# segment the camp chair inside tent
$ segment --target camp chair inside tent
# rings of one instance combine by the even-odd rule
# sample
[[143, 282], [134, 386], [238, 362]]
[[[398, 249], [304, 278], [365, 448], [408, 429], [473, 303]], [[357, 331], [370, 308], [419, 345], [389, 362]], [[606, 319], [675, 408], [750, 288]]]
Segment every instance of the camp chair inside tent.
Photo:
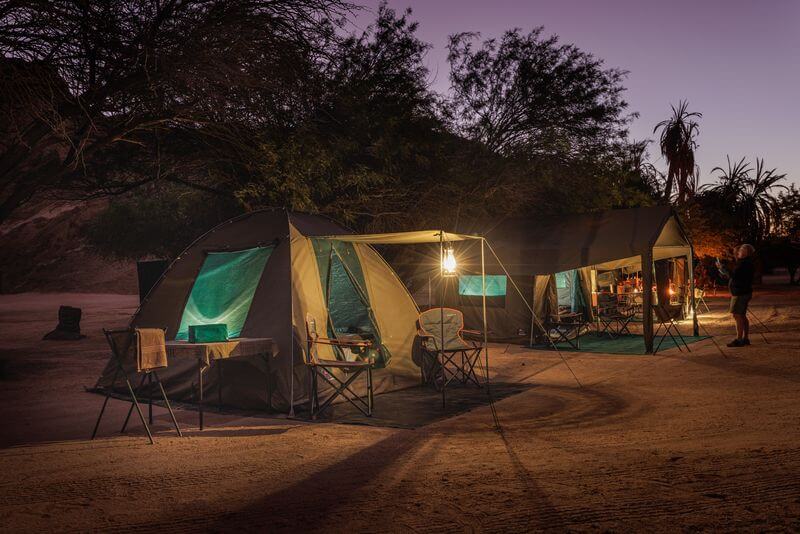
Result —
[[[370, 352], [373, 359], [373, 368], [385, 368], [392, 356], [381, 341], [381, 336], [365, 286], [365, 281], [362, 269], [352, 244], [319, 239], [315, 245], [317, 260], [327, 308], [327, 325], [318, 325], [323, 336], [327, 334], [327, 338], [340, 341], [351, 340], [371, 342]], [[353, 354], [343, 350], [341, 342], [332, 345], [337, 360], [354, 360]]]
[[[356, 336], [340, 336], [336, 338], [321, 337], [318, 332], [316, 319], [310, 314], [306, 315], [307, 345], [305, 364], [309, 367], [310, 385], [310, 409], [312, 419], [331, 405], [334, 400], [340, 396], [346, 400], [366, 416], [372, 416], [373, 398], [372, 369], [374, 365], [373, 356], [373, 342]], [[318, 345], [327, 345], [340, 350], [348, 349], [356, 356], [365, 355], [366, 359], [355, 359], [351, 361], [334, 360], [319, 358]], [[350, 388], [355, 380], [366, 372], [367, 400]], [[320, 377], [333, 388], [333, 392], [320, 405], [318, 387]], [[342, 381], [333, 371], [342, 372], [346, 378]]]
[[463, 314], [458, 310], [450, 308], [432, 308], [420, 314], [418, 321], [418, 334], [422, 339], [423, 352], [429, 356], [428, 360], [432, 365], [422, 365], [423, 381], [432, 383], [438, 388], [445, 388], [453, 379], [463, 383], [472, 382], [478, 386], [482, 386], [475, 371], [483, 346], [481, 342], [464, 339], [463, 334], [481, 336], [481, 332], [464, 329]]
[[627, 306], [619, 301], [616, 295], [598, 294], [598, 300], [597, 317], [598, 335], [606, 335], [613, 340], [616, 337], [631, 333], [628, 326], [634, 317], [634, 306]]
[[[119, 376], [124, 378], [130, 397], [131, 404], [121, 430], [125, 432], [132, 412], [135, 407], [151, 445], [154, 441], [148, 423], [144, 416], [136, 395], [136, 390], [141, 390], [147, 380], [149, 387], [149, 424], [153, 423], [152, 408], [152, 385], [154, 377], [178, 436], [182, 435], [161, 381], [156, 370], [167, 367], [165, 333], [163, 329], [132, 329], [103, 330], [112, 353], [112, 361], [115, 365], [113, 379], [108, 387], [105, 399], [92, 434], [91, 440], [95, 437], [112, 391]], [[136, 373], [143, 375], [138, 387], [134, 389], [125, 366], [135, 365]]]
[[653, 355], [657, 353], [665, 338], [669, 336], [677, 348], [682, 352], [683, 350], [675, 335], [690, 353], [691, 351], [687, 343], [681, 334], [675, 321], [680, 315], [682, 311], [682, 306], [678, 305], [677, 306], [669, 305], [657, 304], [653, 306], [654, 314], [659, 323], [654, 335], [654, 339], [658, 337], [664, 327], [664, 331], [658, 343], [653, 352]]
[[545, 321], [545, 325], [546, 332], [552, 343], [566, 343], [574, 349], [580, 349], [580, 334], [586, 324], [583, 318], [583, 314], [579, 312], [564, 311], [559, 313], [549, 315]]

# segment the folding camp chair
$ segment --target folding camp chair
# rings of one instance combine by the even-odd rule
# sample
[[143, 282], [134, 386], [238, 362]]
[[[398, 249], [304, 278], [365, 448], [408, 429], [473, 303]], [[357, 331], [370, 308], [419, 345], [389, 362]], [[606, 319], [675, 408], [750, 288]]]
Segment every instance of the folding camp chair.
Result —
[[700, 306], [705, 307], [706, 313], [710, 313], [710, 309], [705, 299], [706, 292], [704, 288], [695, 288], [695, 307], [699, 313]]
[[[366, 416], [372, 416], [373, 398], [372, 370], [374, 365], [372, 353], [374, 342], [352, 335], [329, 338], [319, 336], [316, 320], [310, 313], [306, 315], [307, 345], [305, 364], [309, 367], [310, 385], [310, 409], [312, 419], [328, 408], [337, 397], [341, 396]], [[323, 359], [319, 357], [317, 345], [328, 345], [336, 348], [347, 349], [357, 357], [351, 361]], [[350, 387], [354, 381], [365, 372], [366, 373], [367, 401]], [[333, 393], [320, 404], [318, 388], [318, 381], [320, 377], [333, 388]], [[343, 380], [334, 374], [335, 369], [349, 376]]]
[[573, 312], [550, 315], [545, 322], [545, 327], [547, 335], [553, 343], [566, 343], [575, 349], [580, 349], [580, 336], [583, 329], [586, 324], [581, 313]]
[[658, 304], [653, 306], [654, 313], [659, 323], [654, 335], [654, 339], [658, 337], [663, 327], [664, 331], [652, 354], [657, 353], [665, 338], [669, 335], [676, 347], [682, 352], [683, 350], [675, 336], [676, 334], [689, 353], [691, 352], [690, 348], [681, 334], [675, 321], [680, 315], [683, 307], [679, 305], [675, 306]]
[[598, 299], [597, 328], [597, 336], [607, 335], [611, 339], [624, 335], [630, 335], [629, 326], [635, 315], [635, 308], [631, 305], [626, 305], [613, 296], [602, 298]]
[[[156, 369], [167, 367], [165, 347], [163, 353], [163, 359], [155, 364], [143, 356], [142, 336], [145, 330], [135, 329], [109, 330], [103, 329], [104, 333], [112, 353], [112, 361], [115, 366], [113, 378], [107, 390], [105, 399], [92, 434], [91, 440], [95, 438], [98, 428], [117, 379], [120, 375], [124, 378], [130, 397], [131, 404], [121, 430], [124, 434], [132, 412], [135, 407], [146, 433], [151, 444], [155, 443], [148, 423], [144, 416], [129, 377], [126, 365], [135, 365], [136, 373], [143, 376], [137, 389], [141, 389], [147, 380], [149, 385], [148, 416], [149, 423], [153, 424], [152, 407], [152, 383], [154, 378], [170, 415], [178, 436], [182, 434], [160, 379], [157, 374]], [[147, 329], [149, 334], [154, 334], [160, 343], [165, 346], [164, 330], [158, 329]]]
[[423, 382], [432, 383], [439, 389], [444, 388], [455, 379], [463, 384], [470, 382], [482, 387], [475, 371], [484, 344], [476, 340], [465, 341], [463, 334], [477, 337], [482, 336], [481, 332], [464, 329], [463, 314], [458, 310], [450, 308], [432, 308], [420, 314], [417, 322], [419, 335], [422, 340], [422, 349], [431, 365], [422, 365]]

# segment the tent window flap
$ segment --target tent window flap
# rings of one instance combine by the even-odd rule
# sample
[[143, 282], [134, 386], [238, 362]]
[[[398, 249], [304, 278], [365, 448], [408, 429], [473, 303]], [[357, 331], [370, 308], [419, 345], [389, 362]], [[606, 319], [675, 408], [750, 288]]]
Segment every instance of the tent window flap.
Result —
[[193, 325], [226, 324], [229, 338], [235, 338], [240, 336], [249, 312], [255, 291], [261, 278], [264, 269], [274, 247], [270, 246], [231, 252], [216, 252], [208, 253], [193, 286], [185, 307], [175, 340], [188, 340], [188, 326]]

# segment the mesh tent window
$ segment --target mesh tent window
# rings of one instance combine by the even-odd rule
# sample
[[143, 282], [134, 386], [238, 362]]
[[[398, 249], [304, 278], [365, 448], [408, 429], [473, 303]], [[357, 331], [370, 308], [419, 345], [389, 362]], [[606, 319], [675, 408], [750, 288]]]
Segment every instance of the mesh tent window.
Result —
[[570, 310], [574, 311], [574, 290], [573, 292], [576, 271], [572, 270], [559, 272], [554, 274], [558, 303], [559, 306], [569, 306]]
[[[459, 275], [459, 294], [465, 296], [482, 296], [483, 288], [483, 280], [481, 275]], [[486, 297], [497, 297], [506, 295], [507, 279], [506, 275], [485, 275]]]
[[183, 312], [179, 329], [175, 339], [180, 340], [187, 340], [189, 325], [226, 324], [229, 338], [235, 338], [240, 336], [252, 303], [254, 294], [274, 246], [267, 246], [231, 252], [209, 252], [196, 278]]

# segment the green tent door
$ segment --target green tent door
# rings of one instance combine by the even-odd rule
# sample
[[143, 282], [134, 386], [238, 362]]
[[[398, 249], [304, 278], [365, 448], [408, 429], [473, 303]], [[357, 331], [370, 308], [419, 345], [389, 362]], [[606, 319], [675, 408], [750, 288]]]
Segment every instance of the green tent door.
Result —
[[[374, 353], [376, 367], [385, 367], [390, 357], [388, 350], [381, 343], [381, 336], [372, 310], [360, 261], [352, 243], [320, 239], [312, 239], [320, 274], [320, 278], [328, 312], [327, 332], [329, 337], [335, 338], [349, 334], [354, 334], [366, 339], [372, 340], [382, 349]], [[338, 359], [353, 360], [358, 356], [334, 347]]]

